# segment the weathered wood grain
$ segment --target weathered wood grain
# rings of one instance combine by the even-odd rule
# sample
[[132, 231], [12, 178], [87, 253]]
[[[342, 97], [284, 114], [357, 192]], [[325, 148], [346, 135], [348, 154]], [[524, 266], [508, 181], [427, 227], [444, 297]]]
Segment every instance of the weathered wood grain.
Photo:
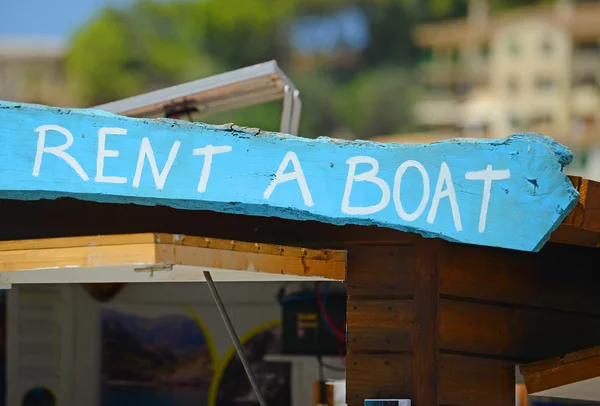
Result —
[[413, 279], [414, 261], [413, 254], [414, 250], [412, 246], [353, 246], [348, 248], [347, 261], [348, 265], [347, 272], [347, 294], [351, 297], [381, 297], [396, 298], [413, 296]]
[[600, 283], [600, 273], [595, 265], [600, 258], [600, 252], [592, 248], [575, 247], [558, 244], [547, 244], [540, 253], [527, 253], [449, 243], [443, 242], [440, 248], [440, 295], [459, 297], [492, 302], [600, 315], [600, 304], [597, 287]]
[[529, 364], [521, 365], [520, 370], [522, 374], [529, 393], [533, 394], [577, 382], [600, 377], [600, 347], [594, 347], [566, 354], [564, 357], [554, 357]]
[[562, 243], [592, 247], [600, 247], [600, 183], [578, 177], [569, 177], [573, 185], [578, 191], [579, 195], [579, 200], [575, 207], [565, 219], [560, 227], [551, 235], [551, 241]]
[[347, 357], [346, 388], [347, 405], [364, 405], [364, 399], [389, 398], [411, 398], [413, 391], [413, 380], [412, 371], [413, 357], [409, 354], [357, 354], [349, 353]]
[[577, 203], [578, 194], [561, 169], [571, 161], [571, 155], [565, 148], [545, 137], [523, 134], [500, 140], [457, 140], [428, 145], [381, 144], [361, 141], [349, 142], [322, 138], [311, 140], [231, 126], [215, 126], [171, 120], [132, 119], [92, 110], [73, 110], [0, 102], [0, 173], [0, 197], [22, 199], [70, 197], [101, 202], [164, 205], [177, 208], [318, 221], [334, 224], [374, 225], [467, 243], [533, 251], [538, 250]]
[[350, 299], [347, 306], [348, 340], [347, 349], [352, 352], [371, 352], [382, 351], [391, 352], [411, 352], [413, 347], [413, 331], [414, 327], [413, 304], [413, 300], [354, 300]]
[[565, 244], [596, 248], [600, 247], [600, 233], [595, 231], [588, 230], [582, 229], [584, 228], [568, 225], [561, 225], [552, 234], [550, 241], [562, 244]]
[[78, 269], [88, 269], [92, 274], [94, 268], [132, 266], [142, 267], [159, 265], [164, 266], [179, 265], [209, 269], [221, 269], [267, 273], [281, 275], [292, 275], [343, 280], [345, 276], [345, 263], [346, 257], [344, 251], [306, 249], [277, 245], [250, 243], [180, 235], [150, 233], [144, 234], [64, 238], [0, 242], [0, 272], [12, 272], [42, 270], [72, 272]]
[[515, 406], [515, 367], [512, 362], [450, 354], [440, 354], [440, 377], [439, 404], [457, 406]]
[[600, 317], [546, 310], [502, 306], [445, 299], [440, 299], [440, 320], [439, 330], [440, 350], [499, 357], [517, 362], [532, 361], [592, 346], [600, 342]]
[[425, 406], [437, 406], [439, 399], [439, 265], [439, 253], [440, 241], [420, 239], [415, 246], [414, 306], [414, 331], [413, 338], [414, 370], [413, 374], [415, 383], [414, 394], [415, 404]]

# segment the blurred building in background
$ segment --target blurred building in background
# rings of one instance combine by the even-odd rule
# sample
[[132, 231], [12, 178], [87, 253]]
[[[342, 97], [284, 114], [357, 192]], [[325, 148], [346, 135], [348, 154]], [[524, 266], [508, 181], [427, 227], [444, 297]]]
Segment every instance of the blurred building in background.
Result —
[[416, 29], [415, 40], [426, 52], [427, 58], [419, 65], [426, 94], [415, 106], [415, 114], [419, 122], [431, 128], [434, 132], [415, 136], [415, 140], [423, 142], [462, 136], [471, 137], [502, 137], [515, 132], [534, 131], [547, 135], [572, 148], [576, 158], [569, 169], [571, 173], [594, 179], [600, 179], [600, 90], [598, 84], [600, 72], [600, 2], [580, 2], [576, 4], [567, 0], [558, 0], [553, 4], [523, 8], [491, 14], [486, 0], [475, 0], [470, 3], [469, 15], [465, 18], [421, 25]]
[[0, 39], [0, 99], [10, 101], [38, 103], [60, 106], [73, 104], [67, 89], [64, 70], [64, 60], [67, 50], [64, 43], [48, 38], [22, 38], [6, 37]]

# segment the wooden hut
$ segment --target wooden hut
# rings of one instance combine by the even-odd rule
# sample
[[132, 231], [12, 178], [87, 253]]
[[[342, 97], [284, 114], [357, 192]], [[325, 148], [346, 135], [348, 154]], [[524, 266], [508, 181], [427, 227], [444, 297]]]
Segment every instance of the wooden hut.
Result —
[[565, 148], [541, 136], [523, 135], [500, 140], [460, 140], [428, 145], [390, 145], [322, 139], [310, 140], [230, 126], [217, 127], [166, 119], [133, 119], [94, 110], [73, 110], [9, 103], [0, 103], [0, 201], [2, 226], [0, 234], [0, 284], [42, 283], [157, 282], [220, 280], [295, 280], [300, 278], [345, 280], [347, 289], [347, 405], [359, 406], [367, 399], [411, 399], [414, 406], [506, 406], [515, 404], [515, 365], [523, 365], [524, 380], [534, 393], [598, 377], [597, 350], [584, 350], [600, 344], [600, 303], [595, 282], [600, 279], [595, 267], [600, 230], [600, 184], [583, 179], [566, 177], [561, 170], [571, 157]]

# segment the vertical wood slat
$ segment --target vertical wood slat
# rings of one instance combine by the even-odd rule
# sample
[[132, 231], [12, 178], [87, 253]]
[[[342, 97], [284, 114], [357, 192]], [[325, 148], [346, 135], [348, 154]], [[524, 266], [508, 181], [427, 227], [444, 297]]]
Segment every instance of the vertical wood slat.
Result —
[[440, 240], [422, 239], [416, 242], [414, 259], [415, 263], [414, 284], [414, 321], [415, 325], [413, 337], [413, 349], [414, 359], [413, 370], [414, 388], [413, 397], [415, 406], [438, 406], [439, 402], [438, 389], [439, 358], [438, 341], [438, 313], [439, 291], [438, 265]]
[[413, 326], [412, 295], [413, 289], [414, 247], [405, 245], [370, 245], [368, 246], [349, 246], [347, 253], [347, 287], [348, 299], [347, 310], [348, 332], [346, 388], [347, 404], [351, 406], [362, 405], [367, 398], [413, 398], [413, 356], [411, 352], [413, 343]]

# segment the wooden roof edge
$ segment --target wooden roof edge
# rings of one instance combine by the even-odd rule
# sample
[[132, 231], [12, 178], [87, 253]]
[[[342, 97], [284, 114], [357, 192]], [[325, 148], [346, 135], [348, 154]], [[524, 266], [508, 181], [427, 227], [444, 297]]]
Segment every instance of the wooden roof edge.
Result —
[[529, 374], [538, 372], [547, 369], [551, 369], [561, 365], [572, 363], [589, 358], [600, 356], [600, 346], [593, 347], [575, 351], [559, 356], [555, 356], [541, 360], [519, 365], [519, 368], [522, 374]]
[[579, 200], [575, 208], [571, 211], [558, 228], [552, 235], [550, 241], [563, 244], [575, 245], [600, 248], [600, 183], [595, 181], [575, 176], [569, 176], [569, 178], [580, 195]]
[[519, 366], [520, 371], [523, 376], [528, 393], [533, 394], [571, 384], [577, 382], [599, 377], [600, 375], [600, 346], [597, 346], [569, 353], [563, 356], [556, 356], [546, 359]]
[[338, 250], [323, 250], [199, 237], [191, 237], [173, 234], [145, 233], [126, 235], [106, 235], [91, 237], [72, 237], [0, 242], [0, 283], [7, 285], [26, 283], [168, 282], [205, 280], [204, 272], [208, 270], [227, 280], [247, 281], [318, 280], [345, 280], [346, 268], [346, 252]]
[[136, 233], [134, 234], [124, 234], [66, 237], [35, 239], [0, 241], [0, 251], [44, 250], [58, 248], [95, 247], [104, 246], [150, 244], [156, 244], [186, 246], [200, 248], [206, 248], [251, 253], [258, 253], [282, 256], [336, 261], [337, 262], [345, 262], [345, 251], [332, 249], [319, 249], [232, 240], [176, 234], [158, 233]]
[[562, 223], [582, 228], [588, 230], [600, 233], [600, 182], [574, 176], [568, 176], [580, 195], [578, 204]]

